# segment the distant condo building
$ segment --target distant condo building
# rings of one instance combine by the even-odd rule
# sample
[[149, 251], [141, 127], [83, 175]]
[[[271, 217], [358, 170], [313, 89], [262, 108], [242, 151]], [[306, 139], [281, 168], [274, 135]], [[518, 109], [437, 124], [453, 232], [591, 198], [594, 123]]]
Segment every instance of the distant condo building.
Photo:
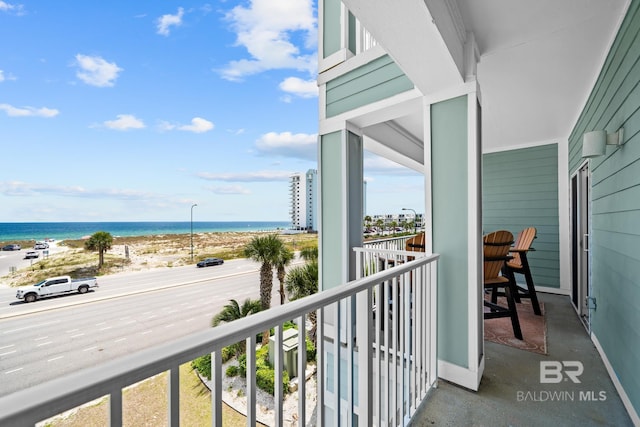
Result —
[[317, 170], [311, 169], [304, 173], [296, 173], [290, 176], [290, 193], [291, 207], [290, 211], [291, 219], [291, 229], [296, 230], [313, 231], [317, 231]]

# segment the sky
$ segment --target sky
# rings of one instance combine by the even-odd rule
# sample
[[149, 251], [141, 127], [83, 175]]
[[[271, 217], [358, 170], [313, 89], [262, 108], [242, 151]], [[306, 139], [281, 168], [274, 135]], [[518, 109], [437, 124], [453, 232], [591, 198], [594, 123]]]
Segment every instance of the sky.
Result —
[[[310, 0], [270, 0], [197, 2], [148, 0], [99, 2], [78, 0], [0, 0], [0, 211], [0, 222], [117, 221], [188, 221], [194, 203], [194, 221], [289, 221], [289, 175], [317, 168], [318, 93], [317, 84], [317, 2]], [[384, 159], [365, 152], [365, 177], [367, 184], [367, 215], [401, 213], [403, 207], [423, 210], [423, 177]]]

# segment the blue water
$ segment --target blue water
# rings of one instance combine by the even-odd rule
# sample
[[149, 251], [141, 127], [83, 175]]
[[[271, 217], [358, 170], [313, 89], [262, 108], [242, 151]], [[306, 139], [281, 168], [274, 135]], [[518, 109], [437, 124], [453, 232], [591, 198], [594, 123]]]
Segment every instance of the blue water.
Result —
[[[57, 222], [47, 223], [43, 222], [25, 223], [0, 223], [0, 242], [7, 242], [17, 240], [43, 240], [48, 237], [57, 240], [72, 239], [78, 239], [99, 231], [105, 231], [116, 237], [157, 235], [162, 234], [189, 234], [191, 230], [191, 222], [184, 222]], [[255, 231], [265, 231], [281, 229], [285, 229], [290, 226], [290, 222], [256, 221], [218, 222], [197, 222], [193, 221], [193, 233], [204, 232]]]

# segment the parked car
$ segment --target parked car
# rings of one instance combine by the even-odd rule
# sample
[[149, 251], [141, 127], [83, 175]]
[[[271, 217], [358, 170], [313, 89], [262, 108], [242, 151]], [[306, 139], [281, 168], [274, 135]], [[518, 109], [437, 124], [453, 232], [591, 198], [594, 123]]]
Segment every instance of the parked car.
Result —
[[219, 258], [207, 258], [197, 263], [197, 267], [205, 267], [217, 265], [220, 265], [224, 263], [224, 260]]
[[34, 248], [35, 250], [48, 249], [49, 247], [48, 243], [42, 242], [36, 242], [36, 245], [35, 243]]
[[39, 256], [39, 252], [35, 251], [27, 251], [25, 254], [25, 259], [29, 259], [38, 258]]
[[12, 251], [21, 250], [21, 246], [17, 244], [10, 244], [5, 246], [1, 249], [4, 251]]

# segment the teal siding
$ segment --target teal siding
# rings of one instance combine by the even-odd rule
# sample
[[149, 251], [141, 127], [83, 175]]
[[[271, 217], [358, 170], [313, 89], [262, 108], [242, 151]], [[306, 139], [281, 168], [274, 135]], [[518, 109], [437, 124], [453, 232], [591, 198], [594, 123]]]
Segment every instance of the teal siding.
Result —
[[325, 290], [344, 284], [344, 279], [341, 268], [335, 267], [343, 265], [345, 255], [343, 249], [343, 214], [344, 210], [341, 196], [345, 190], [342, 178], [342, 170], [343, 148], [341, 131], [321, 136], [320, 147], [320, 171], [319, 175], [321, 184], [321, 241], [320, 248], [322, 276], [321, 289]]
[[433, 183], [433, 251], [441, 255], [438, 265], [438, 358], [463, 367], [468, 367], [468, 285], [469, 281], [468, 262], [468, 181], [467, 160], [468, 156], [467, 141], [467, 97], [463, 96], [432, 105], [431, 111], [432, 169]]
[[326, 116], [331, 117], [358, 107], [372, 103], [392, 96], [405, 91], [413, 89], [413, 85], [389, 56], [386, 55], [326, 83]]
[[500, 229], [510, 230], [515, 237], [520, 230], [532, 226], [537, 228], [537, 237], [533, 245], [535, 251], [529, 253], [528, 257], [536, 286], [560, 288], [559, 267], [558, 153], [556, 143], [537, 147], [487, 154], [483, 156], [483, 227], [484, 233]]
[[323, 28], [323, 58], [326, 58], [337, 52], [341, 49], [341, 37], [342, 33], [341, 16], [341, 0], [322, 0], [323, 4], [322, 24]]
[[606, 155], [590, 160], [592, 209], [592, 291], [597, 303], [597, 309], [592, 312], [592, 328], [636, 412], [640, 412], [640, 316], [640, 219], [640, 4], [637, 0], [632, 2], [595, 85], [569, 139], [569, 171], [574, 172], [582, 161], [580, 154], [582, 135], [589, 130], [604, 129], [612, 133], [622, 126], [626, 143], [622, 148], [607, 147]]

